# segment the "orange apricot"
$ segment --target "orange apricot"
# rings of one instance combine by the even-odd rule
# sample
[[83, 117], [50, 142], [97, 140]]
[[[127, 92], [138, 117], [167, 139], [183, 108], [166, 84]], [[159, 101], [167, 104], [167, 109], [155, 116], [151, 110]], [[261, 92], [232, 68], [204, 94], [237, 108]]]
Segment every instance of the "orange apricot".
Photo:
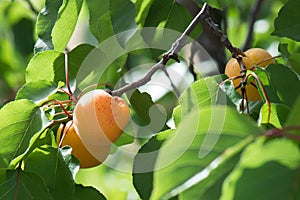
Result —
[[98, 149], [102, 146], [116, 141], [120, 136], [127, 125], [130, 119], [130, 111], [128, 106], [126, 102], [120, 97], [112, 96], [105, 91], [100, 89], [96, 89], [85, 94], [80, 98], [75, 107], [73, 114], [74, 127], [79, 136], [86, 147], [92, 154], [96, 159], [101, 158], [101, 153]]
[[111, 145], [109, 143], [98, 148], [99, 153], [97, 159], [89, 152], [82, 142], [75, 129], [72, 121], [70, 121], [65, 125], [64, 129], [62, 124], [58, 129], [57, 134], [57, 143], [60, 144], [61, 142], [61, 146], [65, 146], [67, 145], [71, 147], [72, 147], [72, 154], [79, 160], [80, 164], [80, 168], [88, 168], [96, 166], [100, 164], [105, 160], [109, 153]]

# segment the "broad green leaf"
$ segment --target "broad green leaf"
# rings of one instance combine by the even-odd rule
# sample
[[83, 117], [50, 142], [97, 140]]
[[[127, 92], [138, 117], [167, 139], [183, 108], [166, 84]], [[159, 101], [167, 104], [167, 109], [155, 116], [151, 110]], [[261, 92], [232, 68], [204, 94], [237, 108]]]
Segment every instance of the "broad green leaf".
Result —
[[30, 141], [33, 136], [44, 128], [47, 124], [43, 120], [43, 115], [39, 107], [35, 105], [32, 101], [27, 100], [17, 100], [9, 103], [4, 106], [0, 111], [0, 147], [1, 145], [0, 152], [1, 156], [0, 163], [0, 167], [7, 168], [11, 160], [20, 155], [27, 149]]
[[129, 0], [105, 0], [101, 1], [95, 0], [89, 0], [88, 2], [90, 17], [90, 27], [91, 31], [100, 43], [106, 39], [122, 32], [122, 37], [117, 37], [119, 43], [123, 46], [125, 45], [134, 33], [137, 27], [135, 21], [135, 16], [136, 12], [133, 3]]
[[26, 72], [26, 82], [33, 82], [37, 81], [44, 80], [56, 83], [56, 84], [60, 81], [64, 81], [65, 77], [64, 62], [65, 61], [64, 54], [58, 52], [53, 50], [48, 50], [50, 51], [45, 51], [35, 54], [33, 58], [30, 61], [27, 67]]
[[298, 74], [300, 74], [300, 61], [299, 59], [300, 53], [292, 53], [288, 58], [289, 63]]
[[260, 115], [258, 121], [259, 124], [262, 125], [266, 125], [268, 128], [270, 125], [277, 128], [281, 128], [284, 124], [287, 118], [290, 111], [290, 108], [282, 104], [273, 103], [269, 103], [271, 104], [265, 103], [261, 108]]
[[64, 51], [72, 35], [76, 25], [80, 11], [82, 6], [83, 0], [65, 0], [59, 10], [57, 20], [54, 26], [51, 34], [54, 47], [55, 50], [60, 52]]
[[138, 133], [137, 137], [142, 138], [149, 138], [154, 133], [156, 133], [167, 128], [166, 124], [167, 120], [168, 120], [165, 112], [157, 105], [152, 101], [151, 96], [147, 93], [144, 92], [142, 93], [137, 90], [134, 91], [134, 92], [130, 94], [128, 93], [127, 95], [131, 105], [135, 113], [132, 118], [135, 123], [136, 124], [132, 124], [138, 129]]
[[215, 105], [219, 100], [219, 103], [226, 104], [226, 95], [220, 90], [218, 82], [221, 82], [221, 77], [217, 76], [215, 77], [211, 77], [203, 78], [193, 83], [190, 88], [183, 93], [180, 97], [179, 101], [180, 105], [176, 108], [175, 109], [173, 115], [176, 126], [180, 123], [181, 119], [181, 117], [185, 115], [187, 113], [192, 111], [196, 109], [200, 110], [201, 108], [206, 106], [209, 105]]
[[27, 200], [35, 198], [40, 199], [47, 200], [51, 200], [53, 199], [49, 193], [49, 192], [45, 184], [41, 178], [35, 174], [27, 172], [21, 171], [20, 169], [12, 171], [3, 169], [0, 169], [0, 199], [18, 199]]
[[49, 99], [48, 98], [49, 96], [57, 92], [57, 85], [52, 82], [44, 80], [39, 80], [41, 81], [29, 82], [25, 83], [25, 84], [18, 92], [16, 98], [16, 100], [21, 99], [27, 99], [31, 100], [37, 104]]
[[155, 164], [159, 150], [159, 149], [165, 140], [169, 135], [173, 133], [173, 130], [170, 129], [159, 133], [151, 138], [146, 144], [142, 146], [137, 155], [135, 156], [133, 168], [133, 184], [138, 193], [142, 200], [143, 199], [149, 199], [151, 195], [153, 187], [153, 175], [155, 167]]
[[58, 17], [58, 12], [63, 2], [63, 0], [54, 0], [56, 1], [50, 0], [46, 0], [44, 8], [41, 11], [38, 16], [36, 26], [36, 31], [38, 38], [38, 39], [35, 45], [35, 53], [42, 51], [55, 49], [54, 48], [52, 41], [51, 33], [55, 23]]
[[[68, 163], [66, 161], [63, 157], [62, 152], [58, 149], [52, 147], [46, 146], [41, 147], [37, 148], [26, 158], [24, 168], [25, 171], [34, 173], [40, 176], [44, 181], [49, 189], [50, 193], [54, 199], [72, 199], [73, 194], [75, 191], [75, 185], [73, 177], [67, 164], [69, 164], [71, 160], [68, 160]], [[71, 152], [70, 148], [67, 149], [69, 156]], [[73, 164], [76, 166], [78, 171], [78, 161], [77, 164]]]
[[[27, 67], [26, 74], [26, 82], [33, 82], [37, 81], [42, 80], [53, 82], [57, 84], [62, 81], [65, 82], [65, 54], [52, 50], [41, 52], [33, 57], [29, 63]], [[93, 46], [87, 44], [83, 44], [78, 46], [68, 53], [68, 71], [69, 81], [71, 88], [75, 88], [75, 80], [77, 73], [80, 68], [86, 57], [94, 48]]]
[[278, 16], [275, 20], [274, 24], [275, 28], [275, 31], [271, 34], [281, 37], [287, 37], [294, 40], [300, 41], [300, 28], [297, 22], [296, 24], [295, 21], [296, 19], [300, 18], [300, 14], [298, 10], [300, 3], [298, 0], [289, 0], [281, 9], [278, 14]]
[[[182, 33], [192, 20], [192, 17], [187, 11], [184, 7], [175, 1], [171, 0], [158, 0], [144, 1], [138, 0], [137, 3], [138, 5], [137, 22], [140, 26], [145, 27], [156, 27], [170, 29], [177, 31]], [[199, 29], [197, 29], [197, 33], [200, 33]]]
[[270, 87], [271, 85], [274, 89], [280, 101], [280, 102], [289, 107], [292, 107], [295, 102], [295, 100], [299, 97], [300, 93], [300, 81], [294, 71], [293, 71], [289, 68], [283, 65], [279, 64], [272, 64], [267, 67], [266, 70], [269, 75], [270, 83]]
[[222, 199], [226, 200], [235, 199], [262, 199], [266, 200], [277, 199], [287, 199], [292, 196], [295, 196], [294, 184], [299, 184], [298, 169], [300, 162], [300, 152], [297, 144], [292, 141], [281, 138], [266, 140], [260, 137], [257, 141], [248, 146], [242, 155], [242, 158], [239, 163], [229, 176], [223, 186]]
[[[231, 158], [240, 153], [244, 147], [254, 139], [262, 131], [251, 119], [239, 115], [234, 109], [224, 106], [207, 106], [199, 110], [195, 110], [185, 115], [181, 122], [179, 127], [175, 131], [163, 144], [159, 151], [158, 158], [155, 165], [154, 176], [153, 193], [151, 199], [171, 198], [189, 189], [198, 183], [203, 185], [197, 193], [199, 195], [204, 194], [206, 190], [219, 180], [220, 177], [228, 172], [233, 164]], [[210, 184], [205, 184], [206, 180]]]
[[285, 125], [288, 126], [300, 126], [300, 98], [299, 96], [291, 110]]
[[80, 184], [76, 184], [75, 188], [76, 188], [75, 194], [74, 195], [74, 199], [77, 200], [85, 200], [89, 199], [100, 200], [106, 200], [105, 196], [99, 192], [99, 191], [92, 187], [86, 187]]

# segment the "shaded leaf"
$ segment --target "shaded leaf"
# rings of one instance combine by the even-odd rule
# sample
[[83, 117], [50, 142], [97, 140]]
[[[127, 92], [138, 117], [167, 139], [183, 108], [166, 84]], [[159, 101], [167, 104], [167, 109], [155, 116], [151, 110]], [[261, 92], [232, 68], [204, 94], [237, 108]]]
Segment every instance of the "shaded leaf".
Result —
[[22, 171], [18, 169], [18, 170], [11, 171], [3, 169], [0, 169], [0, 198], [3, 199], [31, 199], [35, 198], [39, 199], [52, 200], [52, 198], [45, 184], [42, 179], [38, 176], [32, 173]]
[[[156, 162], [154, 174], [154, 187], [151, 199], [170, 198], [187, 190], [197, 184], [202, 184], [197, 194], [203, 194], [211, 186], [218, 181], [221, 176], [227, 173], [231, 168], [233, 164], [231, 158], [240, 153], [246, 145], [252, 141], [254, 137], [262, 131], [254, 122], [245, 117], [240, 115], [233, 109], [223, 106], [213, 106], [209, 107], [205, 107], [199, 110], [194, 110], [185, 116], [176, 130], [163, 144], [159, 151], [158, 158]], [[204, 184], [207, 180], [210, 184]], [[171, 174], [176, 174], [176, 176], [171, 176]]]
[[292, 107], [296, 100], [300, 94], [300, 81], [294, 71], [293, 71], [289, 68], [283, 65], [279, 64], [272, 64], [267, 67], [266, 70], [269, 75], [270, 82], [270, 86], [272, 86], [273, 87], [280, 102], [289, 107]]
[[160, 108], [159, 105], [155, 104], [152, 100], [151, 96], [147, 93], [145, 92], [141, 93], [139, 90], [135, 90], [132, 94], [127, 93], [130, 103], [132, 107], [135, 112], [135, 114], [132, 118], [136, 124], [133, 124], [139, 129], [138, 136], [136, 137], [143, 138], [149, 138], [154, 133], [156, 133], [166, 128], [166, 123], [167, 121], [166, 114], [163, 109]]
[[281, 9], [278, 14], [278, 16], [275, 20], [274, 24], [275, 28], [275, 31], [271, 34], [281, 37], [287, 37], [294, 40], [300, 41], [300, 28], [297, 22], [296, 24], [295, 21], [296, 19], [300, 18], [300, 14], [298, 10], [300, 3], [298, 0], [289, 0]]
[[[54, 199], [72, 199], [73, 194], [75, 191], [75, 185], [73, 177], [67, 164], [74, 166], [76, 166], [71, 168], [78, 171], [79, 167], [78, 162], [72, 165], [72, 161], [70, 158], [69, 160], [71, 151], [70, 148], [64, 149], [61, 151], [55, 148], [47, 146], [44, 146], [37, 148], [27, 157], [25, 161], [25, 165], [24, 169], [25, 171], [34, 173], [40, 176], [44, 181], [49, 189], [50, 193]], [[65, 154], [63, 158], [62, 153], [67, 150], [67, 154]], [[69, 158], [64, 159], [64, 157], [68, 155]]]
[[119, 43], [124, 46], [135, 32], [135, 30], [137, 27], [135, 21], [135, 15], [136, 13], [135, 8], [132, 2], [128, 0], [106, 0], [102, 1], [94, 0], [89, 0], [88, 3], [89, 7], [90, 19], [90, 27], [91, 31], [100, 43], [106, 39], [119, 33], [123, 33], [121, 37], [117, 37]]
[[155, 169], [155, 165], [158, 153], [161, 146], [165, 140], [165, 139], [174, 131], [169, 129], [154, 136], [144, 145], [141, 147], [137, 155], [135, 156], [133, 168], [133, 183], [136, 190], [141, 198], [142, 199], [149, 199], [151, 195], [153, 187], [153, 173]]
[[262, 199], [266, 200], [270, 199], [287, 199], [293, 195], [294, 184], [299, 183], [298, 173], [298, 169], [300, 162], [300, 154], [298, 146], [292, 140], [280, 139], [266, 140], [260, 137], [257, 141], [247, 147], [242, 156], [243, 157], [232, 173], [231, 173], [224, 184], [223, 189], [222, 199], [230, 200], [231, 199]]
[[42, 113], [38, 106], [37, 106], [31, 101], [23, 99], [25, 100], [17, 100], [9, 103], [4, 106], [0, 111], [0, 119], [1, 117], [0, 126], [0, 152], [1, 156], [0, 163], [0, 167], [7, 168], [11, 160], [20, 155], [27, 149], [30, 141], [33, 136], [44, 128], [47, 124], [43, 120]]
[[41, 52], [42, 51], [54, 49], [54, 47], [52, 41], [51, 33], [55, 23], [58, 17], [58, 12], [63, 2], [63, 0], [54, 0], [56, 1], [50, 0], [46, 0], [44, 8], [41, 11], [38, 16], [36, 26], [36, 32], [38, 37], [37, 41], [35, 45], [35, 53]]
[[74, 195], [74, 199], [79, 200], [93, 199], [98, 200], [106, 200], [105, 196], [99, 192], [99, 191], [92, 187], [86, 187], [80, 184], [76, 184], [76, 190]]

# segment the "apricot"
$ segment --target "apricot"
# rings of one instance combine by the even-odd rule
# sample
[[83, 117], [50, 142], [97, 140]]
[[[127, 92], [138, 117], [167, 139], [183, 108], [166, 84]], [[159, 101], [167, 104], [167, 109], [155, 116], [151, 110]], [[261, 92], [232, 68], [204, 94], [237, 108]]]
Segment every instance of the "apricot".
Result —
[[126, 102], [120, 97], [112, 96], [104, 90], [98, 89], [89, 92], [83, 95], [79, 100], [76, 105], [74, 109], [73, 116], [74, 127], [76, 131], [84, 145], [87, 149], [95, 158], [99, 160], [102, 158], [101, 147], [114, 142], [118, 139], [127, 125], [130, 119], [130, 111], [128, 106]]
[[79, 160], [81, 169], [82, 168], [88, 168], [96, 166], [100, 164], [105, 160], [108, 155], [110, 150], [111, 144], [109, 143], [98, 148], [99, 153], [97, 159], [89, 152], [82, 142], [74, 128], [74, 125], [72, 121], [69, 121], [63, 129], [63, 125], [62, 125], [58, 128], [57, 135], [57, 143], [59, 144], [62, 136], [63, 137], [60, 145], [64, 146], [68, 145], [68, 146], [72, 147], [72, 154]]
[[[265, 50], [263, 49], [257, 48], [253, 48], [248, 50], [244, 53], [246, 57], [242, 57], [242, 61], [247, 70], [255, 70], [255, 66], [265, 67], [269, 65], [270, 64], [275, 62], [271, 55]], [[231, 58], [227, 63], [225, 69], [225, 74], [229, 77], [237, 77], [241, 75], [240, 72], [241, 68], [238, 62], [235, 58]], [[254, 80], [250, 83], [252, 84], [247, 84], [245, 88], [246, 92], [247, 99], [252, 101], [256, 101], [261, 100], [261, 98], [258, 91], [256, 87], [256, 81]], [[237, 78], [232, 81], [234, 82], [233, 83], [234, 87], [238, 87], [241, 81], [241, 78]], [[241, 90], [239, 87], [237, 90], [238, 93], [242, 94]]]

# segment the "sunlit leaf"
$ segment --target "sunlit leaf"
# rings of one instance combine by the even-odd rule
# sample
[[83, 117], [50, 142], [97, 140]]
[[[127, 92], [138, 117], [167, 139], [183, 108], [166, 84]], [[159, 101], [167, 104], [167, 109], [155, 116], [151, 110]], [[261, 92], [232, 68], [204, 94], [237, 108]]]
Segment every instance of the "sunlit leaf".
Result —
[[59, 10], [58, 17], [57, 15], [57, 20], [54, 26], [51, 34], [54, 47], [55, 51], [63, 52], [67, 46], [68, 43], [72, 35], [76, 25], [80, 11], [82, 6], [83, 0], [73, 0], [71, 1], [63, 1], [63, 3]]
[[23, 153], [27, 148], [29, 144], [31, 137], [43, 129], [46, 124], [43, 120], [42, 113], [38, 106], [35, 105], [32, 101], [26, 100], [17, 100], [12, 102], [5, 105], [0, 111], [0, 147], [1, 145], [0, 152], [1, 156], [0, 163], [0, 167], [7, 168], [11, 160]]
[[179, 101], [180, 105], [176, 108], [173, 114], [175, 122], [176, 125], [180, 123], [181, 119], [181, 116], [183, 116], [187, 113], [192, 111], [196, 109], [200, 109], [205, 106], [210, 105], [215, 105], [218, 101], [222, 104], [226, 103], [226, 96], [221, 90], [219, 86], [218, 82], [221, 82], [221, 77], [217, 76], [215, 77], [211, 77], [203, 78], [193, 83], [190, 88], [183, 93], [180, 97]]
[[39, 81], [31, 82], [27, 82], [18, 92], [16, 97], [17, 101], [19, 99], [27, 99], [31, 100], [37, 104], [41, 103], [42, 101], [47, 100], [50, 95], [55, 93], [57, 90], [57, 85], [52, 82], [50, 82], [45, 80], [41, 80]]
[[[75, 185], [74, 180], [69, 167], [68, 167], [67, 163], [73, 165], [72, 169], [79, 170], [78, 161], [77, 160], [77, 164], [72, 164], [70, 159], [65, 160], [63, 157], [62, 152], [58, 149], [51, 147], [47, 146], [43, 146], [36, 149], [26, 158], [24, 170], [30, 172], [37, 174], [42, 177], [46, 184], [49, 189], [50, 193], [54, 199], [72, 199], [72, 196], [75, 191]], [[70, 148], [67, 148], [69, 156], [71, 152]]]
[[269, 106], [266, 102], [261, 108], [260, 115], [258, 122], [261, 125], [265, 125], [267, 126], [272, 125], [272, 126], [280, 129], [285, 122], [287, 118], [290, 111], [290, 108], [282, 104], [270, 103], [270, 105]]

